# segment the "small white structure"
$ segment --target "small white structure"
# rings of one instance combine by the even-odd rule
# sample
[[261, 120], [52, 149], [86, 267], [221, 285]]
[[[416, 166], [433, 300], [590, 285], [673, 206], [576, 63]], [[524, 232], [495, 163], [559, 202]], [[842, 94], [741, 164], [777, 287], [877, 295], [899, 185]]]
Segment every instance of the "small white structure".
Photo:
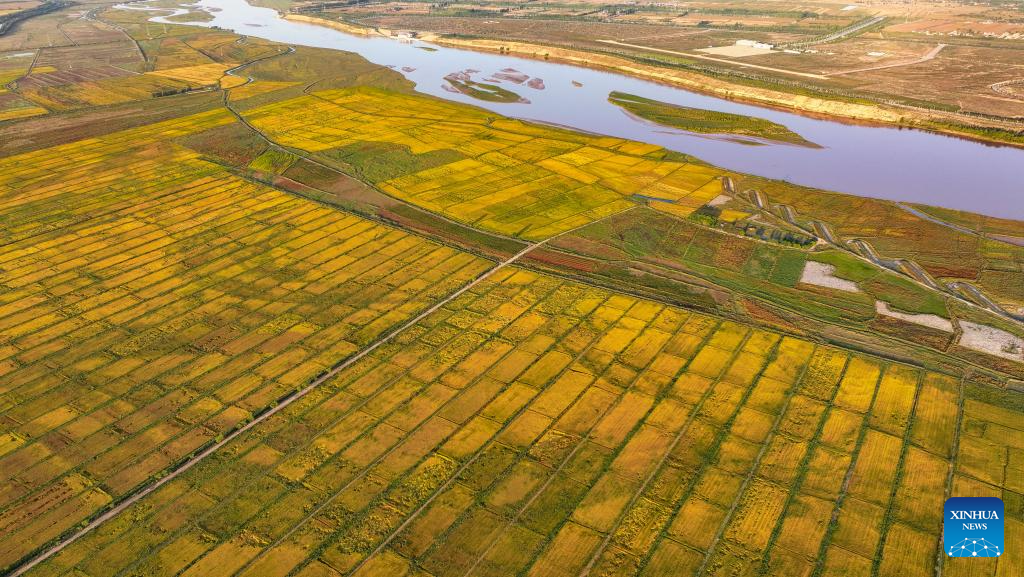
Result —
[[737, 58], [767, 54], [772, 52], [774, 45], [747, 39], [742, 39], [737, 41], [732, 45], [722, 46], [699, 49], [699, 52]]
[[755, 48], [763, 50], [770, 50], [774, 48], [774, 45], [752, 40], [742, 39], [736, 41], [734, 45]]

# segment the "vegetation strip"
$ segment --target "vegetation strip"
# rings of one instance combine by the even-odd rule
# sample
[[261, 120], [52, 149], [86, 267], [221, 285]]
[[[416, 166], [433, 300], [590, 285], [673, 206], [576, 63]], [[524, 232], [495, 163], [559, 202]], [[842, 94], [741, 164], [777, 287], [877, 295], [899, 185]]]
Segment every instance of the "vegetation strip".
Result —
[[733, 134], [814, 147], [815, 145], [783, 125], [761, 118], [672, 104], [613, 90], [607, 98], [610, 102], [639, 117], [657, 124], [697, 133], [722, 134]]

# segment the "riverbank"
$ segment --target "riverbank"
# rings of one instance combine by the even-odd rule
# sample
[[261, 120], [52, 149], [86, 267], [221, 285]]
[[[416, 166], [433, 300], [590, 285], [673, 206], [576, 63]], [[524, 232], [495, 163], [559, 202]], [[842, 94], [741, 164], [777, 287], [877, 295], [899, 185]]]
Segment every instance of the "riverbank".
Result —
[[339, 21], [313, 17], [299, 14], [279, 12], [284, 19], [291, 21], [312, 24], [337, 30], [349, 34], [368, 36], [372, 35], [391, 36], [391, 31], [386, 29], [376, 29], [365, 27], [352, 25]]
[[973, 118], [958, 114], [908, 107], [848, 102], [743, 85], [694, 72], [638, 63], [626, 58], [587, 51], [509, 41], [457, 38], [428, 33], [418, 36], [424, 41], [457, 48], [488, 51], [561, 62], [574, 65], [607, 70], [740, 102], [764, 106], [836, 121], [888, 125], [925, 130], [975, 140], [1024, 148], [1024, 125], [1020, 125], [1020, 133], [1015, 135], [1000, 122]]
[[[737, 83], [697, 72], [643, 63], [624, 57], [583, 50], [521, 42], [478, 38], [453, 37], [424, 31], [417, 36], [420, 40], [450, 47], [531, 58], [614, 72], [738, 102], [762, 106], [828, 120], [851, 123], [912, 128], [979, 141], [1024, 148], [1024, 124], [901, 105], [838, 100]], [[285, 14], [285, 19], [321, 25], [352, 34], [392, 37], [397, 33], [389, 29], [378, 29], [298, 14]]]

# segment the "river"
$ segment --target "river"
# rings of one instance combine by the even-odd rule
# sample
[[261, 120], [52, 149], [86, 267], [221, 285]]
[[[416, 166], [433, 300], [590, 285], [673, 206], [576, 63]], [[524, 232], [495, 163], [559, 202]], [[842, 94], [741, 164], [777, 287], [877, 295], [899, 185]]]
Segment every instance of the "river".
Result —
[[[1024, 149], [996, 146], [918, 130], [844, 124], [722, 99], [614, 73], [545, 61], [431, 45], [419, 41], [347, 34], [331, 28], [285, 20], [275, 10], [251, 6], [244, 0], [201, 0], [193, 6], [211, 13], [214, 19], [194, 25], [227, 29], [238, 33], [284, 43], [356, 52], [373, 63], [391, 67], [414, 82], [420, 92], [481, 107], [509, 116], [661, 145], [728, 169], [856, 195], [946, 207], [1024, 221]], [[784, 125], [822, 148], [766, 143], [755, 145], [728, 138], [699, 135], [662, 127], [630, 116], [606, 99], [614, 90], [681, 105], [759, 117]], [[515, 92], [530, 102], [512, 103], [483, 102], [446, 89], [445, 75], [468, 70], [473, 80], [487, 82], [505, 71], [499, 86]], [[509, 77], [542, 78], [543, 89], [517, 83]]]

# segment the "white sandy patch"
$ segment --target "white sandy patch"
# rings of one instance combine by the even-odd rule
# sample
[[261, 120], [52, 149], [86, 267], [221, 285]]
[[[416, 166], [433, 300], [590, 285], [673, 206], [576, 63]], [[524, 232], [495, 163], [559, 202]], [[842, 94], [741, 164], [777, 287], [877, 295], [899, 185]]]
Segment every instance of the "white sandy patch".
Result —
[[959, 343], [963, 347], [1008, 359], [1024, 363], [1024, 339], [1002, 330], [986, 325], [965, 321], [959, 321], [962, 332]]
[[738, 58], [767, 54], [772, 53], [771, 49], [740, 45], [731, 45], [727, 46], [713, 47], [702, 49], [696, 51], [710, 54]]
[[833, 265], [809, 260], [805, 264], [805, 266], [800, 278], [800, 282], [808, 284], [850, 292], [861, 292], [855, 282], [834, 276], [835, 268]]
[[899, 312], [891, 309], [887, 303], [876, 299], [876, 312], [881, 315], [932, 328], [952, 333], [954, 329], [951, 321], [940, 316], [932, 314], [915, 314]]
[[715, 207], [723, 205], [732, 200], [731, 196], [724, 194], [720, 194], [709, 202], [707, 203], [709, 207], [710, 206]]

